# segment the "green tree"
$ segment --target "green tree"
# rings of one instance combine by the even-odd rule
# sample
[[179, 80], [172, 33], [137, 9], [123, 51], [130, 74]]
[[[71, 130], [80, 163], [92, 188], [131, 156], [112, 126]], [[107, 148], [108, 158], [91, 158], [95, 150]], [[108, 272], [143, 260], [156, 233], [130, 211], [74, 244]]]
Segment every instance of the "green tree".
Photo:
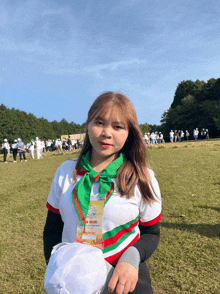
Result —
[[146, 124], [140, 124], [140, 128], [142, 132], [143, 136], [145, 133], [151, 132], [151, 126], [149, 124], [145, 123]]
[[61, 125], [55, 120], [53, 122], [52, 120], [53, 134], [53, 139], [56, 139], [61, 137], [62, 133]]
[[193, 93], [194, 85], [195, 83], [193, 81], [189, 80], [185, 81], [183, 81], [179, 83], [177, 87], [175, 92], [173, 101], [171, 105], [171, 108], [175, 108], [179, 105], [181, 105], [182, 99], [186, 97], [186, 96], [190, 94], [192, 95]]
[[67, 134], [65, 135], [69, 135], [70, 129], [70, 124], [66, 121], [67, 120], [63, 118], [60, 123], [60, 127], [61, 129], [62, 135]]
[[212, 78], [208, 80], [205, 87], [204, 92], [204, 101], [207, 100], [218, 100], [220, 98], [217, 91], [216, 90], [216, 86], [215, 88], [216, 82], [217, 80], [213, 78]]
[[205, 100], [205, 89], [206, 85], [205, 81], [201, 81], [197, 79], [194, 84], [194, 88], [192, 92], [192, 96], [194, 96], [196, 100], [196, 101], [200, 102]]

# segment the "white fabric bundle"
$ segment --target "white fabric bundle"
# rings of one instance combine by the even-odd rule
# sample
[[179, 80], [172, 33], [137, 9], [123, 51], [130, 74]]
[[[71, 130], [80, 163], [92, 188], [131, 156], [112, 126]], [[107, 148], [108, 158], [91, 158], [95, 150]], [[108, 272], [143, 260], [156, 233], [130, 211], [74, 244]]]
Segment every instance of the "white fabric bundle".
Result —
[[107, 275], [112, 266], [104, 260], [102, 250], [88, 245], [77, 243], [58, 243], [53, 249], [46, 271], [44, 283], [44, 288], [47, 293], [52, 294], [90, 294], [101, 293], [101, 289], [104, 285], [106, 281]]

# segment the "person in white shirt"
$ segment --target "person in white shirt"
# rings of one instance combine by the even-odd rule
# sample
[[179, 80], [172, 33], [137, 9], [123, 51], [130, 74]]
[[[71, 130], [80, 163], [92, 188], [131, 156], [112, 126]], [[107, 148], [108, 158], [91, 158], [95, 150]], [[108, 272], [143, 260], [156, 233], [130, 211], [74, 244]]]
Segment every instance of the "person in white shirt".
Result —
[[147, 134], [146, 132], [143, 138], [145, 142], [145, 144], [148, 144], [149, 139], [147, 135]]
[[197, 127], [194, 131], [194, 137], [196, 143], [198, 140], [199, 131]]
[[8, 163], [7, 160], [7, 156], [8, 152], [9, 144], [7, 139], [4, 139], [4, 143], [2, 145], [3, 155], [3, 159], [4, 163]]
[[53, 141], [49, 140], [47, 141], [46, 142], [46, 150], [47, 152], [51, 152], [53, 150], [51, 148], [52, 142]]
[[173, 141], [174, 133], [172, 129], [169, 134], [170, 136], [170, 142], [173, 143]]
[[36, 148], [35, 146], [36, 149], [37, 159], [43, 158], [41, 156], [41, 151], [42, 147], [40, 139], [37, 137], [36, 136], [35, 144]]
[[73, 137], [72, 142], [72, 148], [75, 149], [76, 145], [75, 147], [76, 143], [76, 141]]
[[34, 155], [35, 143], [33, 138], [29, 144], [29, 149], [28, 147], [30, 154], [31, 158], [34, 159]]
[[155, 133], [155, 143], [158, 144], [159, 142], [159, 135], [157, 131]]
[[159, 133], [159, 137], [160, 143], [165, 143], [165, 141], [163, 137], [163, 135], [160, 131]]
[[156, 136], [154, 132], [152, 132], [150, 136], [151, 142], [151, 144], [155, 144], [156, 140]]
[[184, 140], [184, 132], [185, 131], [181, 130], [181, 141]]
[[[104, 201], [102, 229], [103, 240], [102, 244], [103, 257], [109, 264], [113, 265], [110, 279], [104, 287], [104, 293], [136, 293], [153, 294], [149, 272], [145, 261], [152, 255], [158, 244], [160, 231], [159, 223], [161, 216], [161, 196], [158, 183], [154, 176], [153, 171], [148, 168], [146, 160], [146, 148], [133, 105], [127, 97], [120, 93], [107, 92], [98, 97], [90, 108], [86, 124], [87, 130], [84, 144], [78, 159], [65, 161], [58, 169], [53, 180], [47, 203], [48, 213], [43, 236], [44, 242], [45, 262], [50, 266], [51, 251], [54, 245], [61, 242], [71, 243], [77, 241], [77, 223], [85, 227], [90, 200]], [[58, 291], [49, 293], [60, 293], [60, 284], [63, 288], [63, 293], [74, 293], [67, 289], [67, 285], [55, 282], [52, 287]], [[83, 272], [83, 265], [77, 270]], [[82, 291], [77, 293], [89, 293]], [[89, 263], [85, 263], [86, 268]]]
[[59, 139], [57, 139], [57, 142], [58, 152], [62, 152], [62, 141]]

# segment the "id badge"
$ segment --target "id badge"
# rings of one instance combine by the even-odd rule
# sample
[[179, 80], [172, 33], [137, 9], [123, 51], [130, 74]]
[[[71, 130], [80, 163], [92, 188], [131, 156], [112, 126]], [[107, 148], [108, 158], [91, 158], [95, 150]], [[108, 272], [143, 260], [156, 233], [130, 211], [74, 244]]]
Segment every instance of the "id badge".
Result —
[[76, 242], [85, 244], [101, 249], [103, 248], [102, 226], [103, 213], [104, 201], [102, 200], [98, 200], [100, 201], [91, 201], [89, 207], [89, 208], [86, 219], [86, 224], [84, 228], [83, 226], [79, 220], [78, 219], [77, 226], [77, 231]]

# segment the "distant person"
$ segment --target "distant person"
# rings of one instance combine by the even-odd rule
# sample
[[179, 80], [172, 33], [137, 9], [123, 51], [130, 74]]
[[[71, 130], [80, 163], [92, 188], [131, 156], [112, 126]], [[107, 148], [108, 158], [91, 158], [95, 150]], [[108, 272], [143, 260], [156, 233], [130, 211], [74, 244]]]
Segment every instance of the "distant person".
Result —
[[160, 142], [159, 135], [158, 131], [155, 131], [155, 143], [158, 144]]
[[209, 140], [210, 139], [209, 136], [209, 132], [207, 128], [206, 131], [206, 139]]
[[40, 139], [38, 138], [40, 137], [36, 137], [35, 142], [35, 146], [37, 158], [38, 159], [44, 158], [42, 156], [42, 144]]
[[181, 130], [181, 141], [185, 140], [184, 139], [184, 135], [185, 135], [183, 130]]
[[34, 160], [35, 143], [34, 139], [31, 139], [31, 143], [30, 141], [29, 146], [28, 150], [29, 148], [29, 152], [32, 160], [33, 158]]
[[156, 142], [156, 135], [153, 131], [150, 136], [150, 142], [151, 144], [155, 144]]
[[18, 146], [18, 151], [20, 159], [20, 163], [21, 162], [23, 161], [22, 158], [23, 156], [24, 161], [27, 161], [26, 159], [25, 152], [25, 145], [23, 141], [19, 138], [18, 139], [18, 143], [17, 148]]
[[147, 134], [146, 132], [143, 138], [146, 145], [147, 144], [149, 143], [149, 139], [147, 135]]
[[174, 139], [176, 143], [178, 138], [178, 133], [176, 129], [174, 133]]
[[204, 140], [206, 139], [206, 132], [204, 128], [203, 128], [201, 132], [201, 139]]
[[51, 148], [52, 152], [57, 150], [56, 147], [57, 149], [56, 143], [55, 139], [54, 141], [53, 139], [51, 146]]
[[186, 131], [186, 136], [187, 142], [189, 139], [189, 133], [187, 129]]
[[78, 150], [79, 148], [79, 139], [77, 137], [76, 144]]
[[182, 139], [181, 135], [181, 131], [179, 130], [178, 130], [178, 139], [180, 143]]
[[67, 142], [68, 146], [68, 151], [71, 152], [72, 150], [72, 142], [69, 135]]
[[165, 143], [165, 141], [162, 133], [160, 131], [159, 133], [159, 137], [160, 143]]
[[63, 140], [62, 143], [62, 150], [67, 151], [68, 151], [68, 145], [66, 140]]
[[72, 146], [72, 149], [76, 149], [76, 140], [73, 138], [71, 142]]
[[47, 140], [45, 143], [46, 148], [46, 152], [50, 152], [50, 148], [51, 144], [50, 140]]
[[57, 139], [57, 146], [59, 154], [61, 151], [62, 153], [62, 141], [59, 139]]
[[174, 133], [172, 129], [169, 134], [170, 136], [170, 142], [173, 143]]
[[9, 163], [7, 161], [8, 147], [9, 144], [7, 139], [4, 139], [4, 143], [2, 144], [3, 158], [3, 162], [5, 163]]
[[14, 162], [16, 162], [17, 155], [18, 151], [18, 144], [17, 139], [15, 139], [13, 144], [12, 145], [12, 149], [14, 150], [12, 150]]
[[195, 130], [194, 128], [194, 137], [196, 143], [198, 140], [199, 131], [197, 127]]

